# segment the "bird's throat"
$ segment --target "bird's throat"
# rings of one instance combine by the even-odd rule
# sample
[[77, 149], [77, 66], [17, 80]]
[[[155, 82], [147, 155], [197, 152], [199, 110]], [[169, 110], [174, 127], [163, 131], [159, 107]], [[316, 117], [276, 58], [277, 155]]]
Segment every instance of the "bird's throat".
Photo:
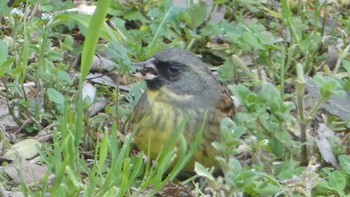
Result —
[[159, 90], [162, 86], [163, 88], [164, 83], [165, 82], [157, 78], [156, 78], [152, 80], [146, 80], [146, 83], [149, 90]]
[[187, 102], [192, 99], [193, 99], [193, 95], [183, 94], [179, 94], [175, 93], [164, 86], [156, 90], [152, 90], [150, 89], [146, 91], [148, 101], [152, 104], [154, 102], [163, 102], [169, 104], [179, 104], [183, 102]]

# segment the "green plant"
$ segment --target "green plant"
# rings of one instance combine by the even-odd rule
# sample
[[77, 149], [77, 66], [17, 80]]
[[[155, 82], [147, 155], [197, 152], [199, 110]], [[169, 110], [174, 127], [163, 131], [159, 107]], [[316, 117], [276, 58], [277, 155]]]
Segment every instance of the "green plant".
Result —
[[[132, 135], [128, 134], [128, 121], [145, 85], [126, 76], [135, 70], [131, 63], [146, 60], [160, 50], [173, 47], [186, 48], [202, 56], [209, 64], [222, 65], [217, 70], [220, 79], [241, 103], [234, 118], [227, 118], [222, 123], [221, 129], [222, 143], [214, 142], [214, 146], [225, 154], [218, 158], [223, 173], [216, 176], [212, 169], [207, 169], [196, 163], [196, 175], [178, 184], [178, 187], [188, 187], [193, 195], [239, 195], [264, 196], [275, 195], [298, 196], [345, 196], [349, 191], [349, 165], [348, 120], [339, 120], [338, 116], [325, 113], [320, 116], [322, 105], [334, 96], [342, 96], [350, 92], [350, 72], [348, 35], [350, 31], [349, 11], [345, 9], [346, 3], [339, 1], [337, 9], [331, 4], [321, 1], [270, 1], [217, 1], [212, 5], [187, 1], [183, 8], [175, 6], [172, 1], [129, 1], [122, 3], [116, 0], [97, 1], [95, 16], [87, 16], [74, 12], [61, 12], [74, 6], [71, 2], [30, 0], [20, 7], [22, 1], [16, 1], [12, 9], [5, 0], [0, 2], [0, 82], [0, 98], [5, 100], [22, 133], [34, 135], [48, 125], [55, 125], [53, 140], [42, 148], [40, 157], [49, 170], [41, 181], [41, 187], [32, 188], [22, 180], [19, 189], [31, 195], [44, 195], [48, 192], [57, 196], [109, 196], [113, 195], [126, 196], [164, 193], [169, 183], [174, 181], [198, 144], [197, 140], [189, 150], [176, 151], [173, 144], [179, 139], [180, 145], [185, 148], [180, 126], [168, 146], [154, 163], [144, 160], [147, 154], [135, 152], [132, 141]], [[97, 99], [107, 100], [108, 104], [103, 112], [93, 117], [85, 115], [91, 103], [83, 102], [81, 90], [84, 80], [90, 69], [91, 62], [94, 52], [105, 55], [116, 63], [117, 85], [114, 89], [102, 85], [98, 86]], [[316, 150], [308, 129], [322, 119], [344, 143], [339, 145], [336, 139], [329, 139], [333, 145], [333, 153], [339, 160], [339, 168], [326, 165]], [[320, 97], [310, 106], [306, 99], [306, 77], [312, 77], [320, 92]], [[71, 75], [74, 57], [83, 50], [79, 82]], [[334, 64], [328, 63], [330, 50], [333, 46], [337, 49]], [[215, 23], [210, 20], [220, 8], [223, 13]], [[177, 157], [183, 158], [170, 170], [169, 165]], [[118, 88], [122, 86], [130, 87], [130, 91], [122, 91]], [[37, 16], [36, 7], [45, 14]], [[55, 175], [55, 182], [51, 184], [51, 174]], [[202, 177], [205, 181], [197, 182], [197, 177]], [[9, 181], [4, 181], [7, 190]], [[1, 173], [1, 179], [6, 180], [5, 176]]]

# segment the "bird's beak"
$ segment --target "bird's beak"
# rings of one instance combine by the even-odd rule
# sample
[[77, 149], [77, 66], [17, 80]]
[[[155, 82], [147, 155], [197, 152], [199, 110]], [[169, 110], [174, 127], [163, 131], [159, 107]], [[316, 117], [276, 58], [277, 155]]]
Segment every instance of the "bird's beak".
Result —
[[157, 68], [155, 64], [155, 58], [153, 58], [146, 61], [137, 63], [135, 65], [137, 68], [135, 72], [132, 75], [135, 77], [146, 80], [152, 80], [158, 77], [159, 75], [158, 69]]

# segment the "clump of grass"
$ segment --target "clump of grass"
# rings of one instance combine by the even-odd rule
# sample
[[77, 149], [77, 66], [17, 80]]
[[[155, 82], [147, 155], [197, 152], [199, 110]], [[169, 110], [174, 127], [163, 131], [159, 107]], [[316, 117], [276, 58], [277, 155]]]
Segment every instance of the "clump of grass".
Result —
[[[325, 162], [314, 149], [313, 137], [309, 134], [310, 124], [320, 117], [321, 106], [335, 95], [340, 96], [349, 91], [349, 47], [347, 40], [349, 20], [341, 17], [346, 10], [338, 10], [320, 1], [310, 2], [281, 0], [275, 4], [258, 1], [216, 1], [210, 10], [227, 10], [217, 24], [210, 21], [214, 14], [207, 14], [207, 4], [187, 1], [188, 8], [180, 8], [173, 5], [172, 1], [157, 1], [122, 4], [118, 1], [98, 1], [94, 16], [83, 16], [76, 13], [57, 13], [51, 17], [38, 17], [34, 14], [37, 7], [46, 12], [54, 12], [73, 5], [69, 3], [26, 3], [21, 12], [10, 12], [10, 8], [2, 2], [6, 9], [0, 11], [1, 20], [7, 24], [1, 26], [0, 59], [1, 97], [7, 99], [10, 112], [23, 131], [34, 134], [53, 122], [57, 125], [53, 132], [52, 143], [43, 147], [40, 156], [50, 171], [43, 177], [41, 190], [29, 188], [23, 181], [21, 188], [25, 193], [44, 194], [77, 196], [82, 193], [86, 196], [96, 196], [154, 194], [160, 191], [173, 181], [190, 158], [199, 142], [201, 132], [193, 146], [186, 150], [180, 126], [169, 146], [164, 149], [155, 168], [149, 160], [144, 164], [145, 153], [133, 154], [132, 135], [127, 133], [128, 118], [141, 93], [142, 85], [134, 85], [129, 92], [120, 92], [118, 84], [112, 96], [115, 101], [107, 107], [103, 116], [92, 120], [84, 114], [87, 106], [82, 97], [82, 86], [89, 71], [94, 53], [106, 52], [117, 63], [118, 83], [130, 83], [126, 75], [134, 70], [130, 62], [146, 60], [160, 50], [173, 47], [186, 48], [204, 56], [208, 62], [222, 64], [218, 71], [221, 81], [225, 83], [242, 105], [233, 119], [225, 119], [222, 124], [221, 134], [225, 142], [212, 144], [225, 154], [223, 158], [218, 157], [223, 172], [222, 176], [214, 176], [210, 170], [196, 163], [197, 175], [179, 184], [188, 186], [195, 195], [281, 195], [300, 196], [329, 195], [344, 196], [350, 189], [347, 182], [350, 177], [348, 147], [334, 152], [339, 161], [339, 168], [328, 165], [318, 165]], [[306, 76], [311, 76], [320, 90], [320, 97], [310, 106], [306, 106]], [[82, 51], [82, 56], [78, 85], [74, 86], [75, 79], [69, 75], [72, 57]], [[338, 46], [339, 52], [334, 65], [326, 65], [327, 50], [330, 45]], [[346, 129], [349, 125], [337, 119], [331, 125], [346, 125], [338, 128], [339, 136], [348, 136]], [[34, 81], [37, 93], [34, 97], [29, 96], [25, 85], [26, 81]], [[340, 31], [332, 31], [327, 24], [328, 14], [332, 15]], [[170, 163], [177, 156], [180, 160], [164, 179]], [[98, 134], [93, 136], [94, 131], [89, 121], [98, 121]], [[72, 33], [72, 29], [80, 31], [84, 37], [82, 41]], [[111, 95], [110, 90], [103, 86], [101, 95]], [[194, 179], [199, 176], [206, 180], [200, 186]], [[174, 147], [178, 140], [182, 152], [177, 153]], [[50, 186], [50, 174], [55, 175], [55, 182]], [[85, 146], [88, 140], [93, 142], [93, 148]], [[105, 23], [107, 11], [110, 27]], [[108, 47], [103, 43], [108, 41]]]

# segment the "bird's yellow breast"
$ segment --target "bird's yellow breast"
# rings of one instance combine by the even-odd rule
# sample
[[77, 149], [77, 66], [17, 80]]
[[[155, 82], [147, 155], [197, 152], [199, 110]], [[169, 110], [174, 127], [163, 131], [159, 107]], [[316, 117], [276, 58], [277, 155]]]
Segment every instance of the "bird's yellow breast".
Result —
[[168, 142], [172, 135], [174, 127], [176, 130], [179, 120], [176, 116], [182, 116], [181, 112], [166, 102], [162, 102], [161, 96], [158, 91], [147, 91], [147, 99], [149, 104], [148, 108], [142, 116], [136, 118], [139, 118], [138, 123], [134, 126], [136, 126], [135, 140], [138, 147], [142, 150], [147, 152], [149, 146], [150, 150], [150, 155], [152, 159], [155, 159], [160, 151], [164, 148], [164, 144]]
[[[187, 109], [179, 109], [172, 105], [169, 99], [180, 101], [184, 101], [187, 99], [191, 99], [190, 96], [182, 95], [176, 95], [174, 96], [164, 89], [161, 91], [148, 91], [146, 92], [148, 104], [147, 110], [141, 115], [135, 118], [138, 120], [134, 120], [133, 129], [136, 129], [135, 136], [135, 141], [139, 149], [140, 149], [147, 153], [149, 150], [151, 159], [156, 159], [158, 155], [165, 147], [169, 142], [174, 132], [178, 130], [178, 126], [184, 119], [186, 114], [190, 113], [190, 118], [186, 123], [190, 125], [201, 125], [203, 120], [197, 117], [204, 115], [205, 114], [196, 114], [195, 110]], [[186, 171], [193, 171], [194, 163], [196, 161], [208, 166], [215, 166], [215, 156], [217, 155], [217, 151], [211, 146], [211, 142], [216, 139], [205, 139], [206, 134], [204, 133], [203, 137], [199, 146], [190, 163], [185, 168]], [[197, 127], [186, 126], [183, 133], [187, 143], [188, 149], [191, 145], [198, 132]], [[210, 129], [204, 132], [212, 132]]]

